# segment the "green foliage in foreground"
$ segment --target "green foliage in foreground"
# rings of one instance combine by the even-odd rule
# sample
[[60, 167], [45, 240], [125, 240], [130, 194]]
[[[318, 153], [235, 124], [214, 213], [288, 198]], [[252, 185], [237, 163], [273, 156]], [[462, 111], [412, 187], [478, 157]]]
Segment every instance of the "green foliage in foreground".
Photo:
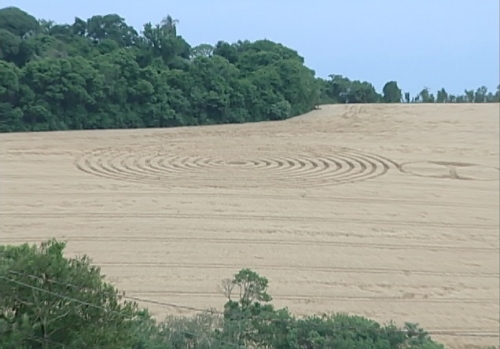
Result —
[[438, 349], [444, 347], [433, 341], [425, 331], [412, 324], [407, 324], [402, 329], [393, 324], [382, 325], [366, 318], [341, 314], [296, 318], [286, 309], [275, 309], [267, 292], [269, 280], [248, 269], [242, 270], [231, 279], [222, 281], [221, 292], [228, 298], [222, 313], [206, 311], [192, 317], [170, 317], [158, 323], [151, 316], [105, 281], [98, 267], [92, 266], [89, 257], [67, 258], [63, 255], [65, 244], [52, 240], [39, 245], [0, 246], [0, 348], [7, 349], [63, 348], [74, 349], [92, 348], [149, 349], [271, 348], [280, 349], [315, 349], [325, 348], [348, 349]]
[[[320, 103], [398, 103], [403, 101], [403, 93], [395, 81], [388, 82], [380, 95], [369, 82], [351, 80], [340, 75], [331, 75], [329, 80], [314, 77], [316, 73], [304, 65], [304, 59], [296, 51], [269, 40], [241, 41], [231, 44], [220, 40], [215, 45], [205, 44], [192, 47], [177, 33], [177, 21], [168, 15], [160, 24], [147, 23], [140, 34], [117, 14], [97, 15], [86, 20], [76, 17], [73, 24], [57, 24], [51, 21], [40, 20], [16, 7], [0, 8], [0, 132], [161, 127], [250, 122], [285, 119], [311, 110]], [[449, 95], [443, 88], [435, 96], [426, 88], [416, 96], [404, 95], [405, 102], [498, 102], [500, 98], [499, 90], [494, 94], [481, 87], [475, 91], [469, 90], [462, 96]]]

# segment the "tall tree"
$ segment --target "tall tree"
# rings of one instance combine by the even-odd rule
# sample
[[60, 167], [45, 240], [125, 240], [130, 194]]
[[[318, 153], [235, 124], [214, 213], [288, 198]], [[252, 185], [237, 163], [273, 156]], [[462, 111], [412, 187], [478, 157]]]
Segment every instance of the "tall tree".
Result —
[[411, 99], [410, 94], [409, 92], [405, 92], [405, 101], [406, 103], [410, 103]]
[[500, 102], [500, 84], [498, 85], [497, 86], [497, 90], [494, 96], [493, 101], [496, 102]]
[[482, 86], [475, 91], [474, 96], [474, 102], [477, 103], [485, 103], [487, 100], [487, 94], [488, 92], [486, 87], [484, 86]]
[[424, 87], [424, 89], [419, 93], [420, 101], [423, 103], [433, 103], [435, 102], [435, 98], [434, 96], [430, 91], [428, 87]]
[[389, 81], [384, 85], [383, 90], [383, 101], [386, 103], [400, 103], [402, 99], [402, 92], [400, 88], [398, 86], [396, 81]]
[[169, 15], [166, 16], [168, 17], [163, 18], [161, 22], [161, 27], [166, 30], [167, 33], [171, 35], [176, 36], [177, 34], [176, 28], [179, 23], [179, 21], [180, 20], [174, 19]]
[[445, 103], [449, 101], [448, 94], [443, 87], [442, 89], [437, 92], [437, 96], [436, 101], [438, 103]]
[[474, 97], [475, 95], [474, 90], [466, 90], [464, 91], [465, 95], [465, 98], [466, 102], [471, 103], [475, 102], [474, 101]]

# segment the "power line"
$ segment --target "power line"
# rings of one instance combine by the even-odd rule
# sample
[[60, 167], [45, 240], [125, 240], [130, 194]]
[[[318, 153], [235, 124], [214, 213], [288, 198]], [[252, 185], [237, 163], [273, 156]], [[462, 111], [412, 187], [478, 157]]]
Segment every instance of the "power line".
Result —
[[124, 314], [111, 310], [107, 309], [107, 308], [90, 303], [83, 301], [70, 297], [58, 294], [54, 292], [49, 291], [39, 287], [27, 284], [23, 282], [19, 281], [0, 275], [0, 278], [22, 286], [42, 292], [65, 300], [81, 304], [82, 305], [99, 309], [112, 313], [123, 316]]
[[[52, 295], [56, 297], [91, 307], [97, 308], [115, 314], [127, 317], [131, 315], [107, 309], [101, 306], [63, 295], [35, 286], [3, 276], [0, 276], [3, 279], [25, 287]], [[498, 337], [498, 333], [488, 332], [483, 330], [479, 331], [472, 329], [462, 330], [455, 329], [451, 330], [444, 330], [424, 331], [430, 335], [442, 335], [455, 336], [482, 337], [486, 336], [493, 337]], [[124, 298], [136, 301], [163, 306], [173, 307], [182, 309], [186, 309], [199, 312], [209, 312], [213, 314], [225, 315], [221, 311], [203, 309], [187, 306], [178, 305], [176, 304], [127, 296], [121, 296]], [[64, 283], [51, 279], [44, 278], [34, 275], [25, 274], [11, 270], [7, 271], [13, 274], [56, 284], [81, 290], [83, 287], [72, 284]], [[334, 326], [333, 331], [358, 330], [361, 327], [351, 326]], [[65, 344], [41, 337], [31, 337], [30, 339], [38, 341], [44, 341], [59, 345], [64, 348]], [[214, 338], [217, 342], [239, 349], [245, 348], [239, 345]], [[201, 337], [195, 333], [187, 331], [180, 331], [180, 332], [193, 338], [201, 339]], [[270, 319], [269, 322], [274, 323], [285, 323], [285, 320], [274, 319]], [[370, 329], [370, 331], [376, 330], [383, 331], [382, 327], [375, 329]], [[239, 320], [235, 317], [228, 320]], [[8, 331], [4, 331], [1, 335]], [[241, 316], [240, 319], [245, 317]]]
[[[119, 295], [119, 297], [126, 299], [154, 304], [159, 305], [172, 307], [181, 309], [192, 310], [190, 311], [204, 312], [208, 310], [202, 309], [193, 307], [180, 305], [176, 304], [151, 300], [141, 299], [141, 298], [123, 295]], [[46, 281], [50, 283], [61, 285], [61, 286], [73, 288], [81, 291], [83, 287], [77, 285], [68, 283], [64, 283], [48, 278], [44, 278], [34, 275], [30, 275], [11, 270], [8, 270], [9, 273], [13, 274], [43, 281]], [[115, 293], [105, 292], [103, 293], [107, 295], [115, 296]], [[217, 313], [223, 315], [223, 313], [214, 310], [212, 313]], [[88, 303], [84, 305], [89, 305]]]
[[[424, 331], [430, 335], [464, 336], [483, 336], [485, 335], [497, 337], [500, 335], [495, 331], [486, 331], [482, 329], [467, 328], [469, 329], [449, 329]], [[189, 310], [197, 312], [225, 315], [224, 312], [218, 311], [214, 309], [203, 309], [194, 307], [175, 304], [161, 301], [144, 299], [136, 297], [121, 295], [120, 297], [138, 302], [153, 304], [157, 305]], [[71, 297], [60, 295], [54, 292], [49, 291], [15, 280], [0, 276], [0, 277], [11, 281], [26, 287], [29, 287], [67, 300], [71, 300], [83, 305], [98, 308], [106, 311], [110, 311], [103, 307], [76, 299]], [[72, 284], [60, 282], [56, 280], [41, 277], [34, 275], [25, 274], [12, 270], [8, 270], [8, 272], [13, 274], [56, 284], [66, 287], [70, 287], [81, 291], [83, 287]], [[342, 331], [347, 330], [359, 330], [361, 327], [351, 326], [334, 326], [336, 330]], [[241, 316], [229, 318], [229, 320], [239, 320], [244, 318], [244, 315], [239, 315]], [[266, 321], [283, 323], [285, 320], [271, 319]], [[131, 315], [120, 313], [112, 310], [111, 312], [119, 315], [127, 317]], [[106, 293], [113, 296], [116, 294]], [[493, 332], [497, 333], [493, 336]], [[378, 329], [381, 331], [384, 329]]]
[[[74, 302], [83, 305], [103, 310], [121, 316], [126, 317], [130, 317], [130, 314], [126, 314], [119, 312], [107, 309], [104, 307], [83, 301], [79, 300], [75, 298], [62, 295], [41, 288], [0, 275], [0, 279], [3, 279], [17, 284], [32, 289], [66, 300]], [[66, 284], [55, 281], [56, 280], [45, 279], [45, 281], [51, 281], [57, 284], [64, 285], [67, 287], [75, 287], [80, 289], [78, 286], [70, 284]], [[8, 272], [32, 278], [43, 279], [34, 275], [28, 275], [10, 270]], [[220, 343], [232, 346], [236, 348], [244, 348], [240, 346], [232, 343], [219, 340]], [[192, 337], [197, 338], [198, 336], [194, 333], [186, 331], [181, 332], [185, 334], [188, 334]], [[195, 308], [179, 306], [179, 305], [164, 303], [171, 306], [186, 308], [190, 308], [196, 310], [200, 310]], [[42, 340], [48, 340], [41, 337], [39, 338]], [[64, 347], [63, 343], [58, 343], [60, 344]], [[5, 331], [0, 334], [7, 333]], [[36, 338], [32, 338], [36, 340]]]

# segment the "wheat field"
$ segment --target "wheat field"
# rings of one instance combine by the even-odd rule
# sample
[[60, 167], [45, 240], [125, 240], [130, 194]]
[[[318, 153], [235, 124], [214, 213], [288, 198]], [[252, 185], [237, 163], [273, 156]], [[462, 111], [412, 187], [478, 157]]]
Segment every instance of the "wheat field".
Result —
[[[418, 105], [328, 105], [305, 115], [279, 122], [167, 129], [80, 131], [0, 135], [0, 244], [35, 243], [53, 237], [67, 241], [69, 255], [89, 254], [112, 283], [132, 297], [200, 308], [222, 308], [225, 299], [216, 286], [246, 266], [268, 278], [275, 306], [286, 306], [297, 315], [345, 311], [382, 321], [417, 322], [439, 340], [455, 348], [499, 343], [499, 104]], [[167, 314], [191, 314], [189, 309], [143, 303], [160, 319]]]

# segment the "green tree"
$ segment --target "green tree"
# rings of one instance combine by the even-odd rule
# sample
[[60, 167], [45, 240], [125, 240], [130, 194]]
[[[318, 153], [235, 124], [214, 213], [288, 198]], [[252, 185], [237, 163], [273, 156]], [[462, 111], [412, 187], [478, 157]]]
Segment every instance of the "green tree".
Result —
[[193, 59], [199, 57], [210, 57], [212, 56], [214, 52], [214, 48], [212, 45], [208, 44], [201, 44], [192, 48], [191, 53], [191, 58]]
[[213, 54], [216, 55], [221, 56], [227, 59], [231, 64], [235, 64], [238, 60], [238, 52], [236, 47], [235, 46], [223, 41], [218, 41], [215, 46]]
[[347, 100], [345, 101], [348, 103], [377, 103], [380, 99], [380, 95], [376, 92], [375, 88], [372, 84], [365, 81], [362, 82], [358, 80], [354, 80], [356, 81], [352, 81], [346, 96]]
[[5, 29], [0, 28], [0, 60], [8, 62], [16, 63], [19, 52], [20, 44], [22, 40], [17, 36], [9, 31]]
[[358, 80], [352, 81], [341, 75], [329, 75], [330, 80], [322, 82], [321, 95], [320, 99], [322, 102], [333, 103], [378, 103], [381, 97], [376, 91], [373, 85], [365, 81], [360, 81]]
[[384, 85], [383, 90], [383, 101], [386, 103], [400, 103], [402, 99], [402, 92], [400, 88], [398, 86], [396, 81], [389, 81]]
[[409, 92], [405, 92], [404, 98], [406, 103], [410, 103], [411, 101], [410, 94]]
[[25, 115], [25, 120], [32, 130], [53, 130], [62, 128], [79, 129], [95, 128], [101, 122], [95, 119], [97, 110], [103, 97], [103, 88], [104, 80], [97, 70], [92, 67], [90, 62], [80, 57], [64, 59], [49, 59], [30, 62], [22, 71], [21, 81], [25, 87], [22, 104]]
[[[228, 300], [224, 308], [224, 317], [225, 321], [224, 326], [225, 335], [233, 342], [246, 347], [250, 346], [255, 343], [259, 343], [261, 348], [266, 341], [263, 337], [261, 332], [266, 331], [268, 322], [274, 318], [274, 307], [268, 303], [273, 299], [267, 292], [268, 286], [268, 279], [249, 269], [242, 269], [231, 279], [224, 280], [222, 284], [222, 291]], [[236, 298], [232, 298], [234, 293], [236, 293]]]
[[329, 75], [330, 80], [327, 83], [325, 89], [325, 95], [330, 99], [332, 103], [347, 103], [348, 99], [348, 94], [351, 83], [349, 79], [340, 75]]
[[128, 26], [123, 18], [116, 14], [110, 14], [103, 16], [97, 15], [92, 17], [86, 22], [78, 18], [75, 19], [75, 22], [72, 27], [74, 33], [80, 36], [85, 36], [91, 39], [96, 43], [97, 43], [105, 39], [109, 39], [115, 42], [120, 47], [132, 47], [138, 40], [138, 33], [132, 27]]
[[[226, 307], [230, 308], [237, 307], [244, 311], [255, 306], [260, 302], [269, 302], [273, 299], [267, 292], [269, 282], [268, 279], [259, 275], [255, 272], [249, 269], [242, 269], [236, 274], [235, 274], [233, 279], [223, 281], [223, 287], [224, 293], [228, 299]], [[232, 299], [233, 292], [235, 287], [237, 288], [237, 300]]]
[[30, 60], [33, 56], [35, 51], [33, 46], [30, 41], [24, 40], [20, 38], [14, 34], [4, 29], [0, 29], [0, 60], [2, 60], [13, 63], [20, 67]]
[[28, 34], [36, 32], [39, 28], [39, 23], [36, 18], [30, 15], [26, 12], [16, 7], [8, 7], [0, 9], [0, 29], [4, 29], [21, 38]]
[[285, 309], [274, 309], [271, 303], [272, 298], [268, 293], [269, 281], [250, 269], [243, 269], [232, 278], [223, 281], [221, 289], [228, 299], [225, 308], [222, 338], [239, 346], [248, 347], [285, 349], [292, 348], [310, 348], [319, 349], [326, 348], [349, 349], [363, 348], [372, 349], [398, 349], [402, 348], [423, 349], [445, 349], [442, 345], [432, 340], [428, 333], [415, 324], [407, 323], [403, 328], [399, 328], [393, 323], [382, 325], [372, 320], [359, 316], [351, 316], [347, 314], [337, 314], [296, 318]]
[[174, 19], [169, 15], [166, 16], [161, 22], [161, 27], [166, 30], [167, 33], [174, 36], [177, 36], [177, 33], [176, 28], [178, 23], [179, 25], [179, 20], [175, 19]]
[[487, 94], [488, 92], [486, 87], [484, 86], [482, 86], [475, 91], [474, 96], [474, 103], [483, 103], [487, 102]]
[[474, 102], [474, 98], [475, 94], [473, 90], [466, 90], [464, 91], [465, 95], [464, 98], [467, 103], [472, 103]]
[[10, 63], [0, 61], [0, 132], [25, 131], [25, 125], [23, 122], [23, 110], [17, 106], [20, 96], [20, 86], [19, 79], [21, 72], [17, 67]]
[[[185, 59], [189, 58], [191, 49], [187, 42], [180, 37], [176, 35], [175, 22], [170, 16], [161, 23], [154, 26], [150, 23], [144, 24], [143, 38], [142, 43], [144, 44], [144, 48], [150, 52], [150, 57], [157, 57], [161, 58], [167, 66], [174, 67], [177, 57]], [[146, 64], [151, 64], [151, 59], [148, 63]]]
[[433, 94], [430, 92], [429, 88], [425, 87], [419, 94], [420, 101], [423, 103], [433, 103], [435, 102], [435, 98]]
[[500, 102], [500, 84], [497, 86], [497, 90], [493, 98], [493, 102]]
[[4, 331], [0, 339], [0, 348], [53, 348], [55, 344], [69, 348], [131, 348], [136, 341], [133, 332], [140, 314], [135, 303], [122, 301], [120, 293], [111, 285], [103, 281], [99, 268], [91, 265], [91, 260], [87, 257], [71, 259], [65, 258], [63, 252], [66, 244], [52, 240], [37, 246], [30, 246], [26, 244], [19, 246], [0, 246], [0, 313], [0, 327]]
[[445, 103], [449, 101], [449, 97], [447, 92], [446, 92], [444, 88], [443, 88], [437, 92], [437, 96], [436, 101], [438, 103]]

